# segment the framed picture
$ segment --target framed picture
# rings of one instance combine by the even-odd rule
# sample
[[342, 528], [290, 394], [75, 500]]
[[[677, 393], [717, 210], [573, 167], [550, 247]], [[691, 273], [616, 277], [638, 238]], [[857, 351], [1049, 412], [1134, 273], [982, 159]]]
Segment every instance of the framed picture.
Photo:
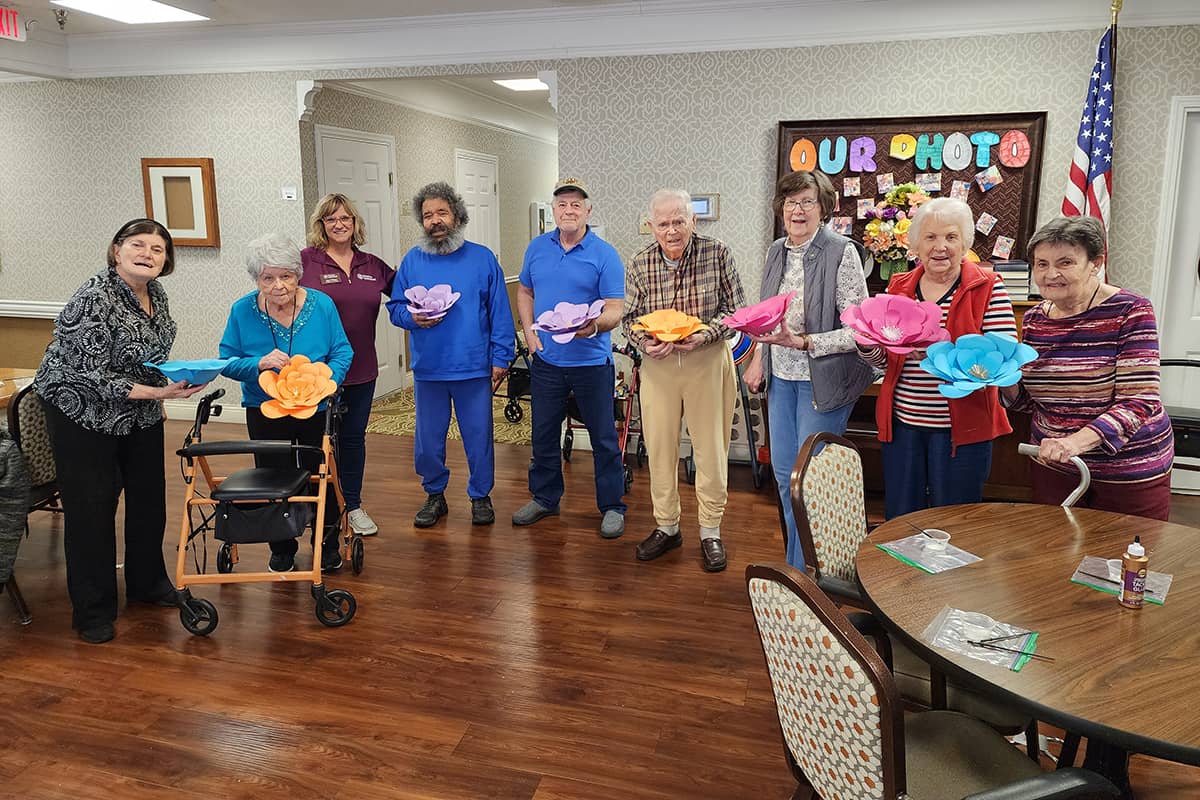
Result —
[[142, 158], [141, 163], [145, 198], [146, 216], [155, 219], [167, 228], [177, 246], [219, 247], [220, 240], [213, 163], [212, 158]]

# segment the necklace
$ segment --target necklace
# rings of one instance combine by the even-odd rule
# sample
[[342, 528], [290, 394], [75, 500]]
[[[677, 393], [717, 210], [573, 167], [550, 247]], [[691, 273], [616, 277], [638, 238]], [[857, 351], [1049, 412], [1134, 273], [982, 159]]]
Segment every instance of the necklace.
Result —
[[1084, 310], [1089, 310], [1091, 309], [1095, 300], [1102, 285], [1099, 281], [1097, 286], [1091, 297], [1087, 306]]
[[[288, 327], [287, 354], [290, 358], [292, 354], [292, 346], [294, 335], [298, 290], [293, 296], [293, 300], [291, 316], [291, 320]], [[272, 337], [274, 349], [279, 350], [280, 348], [272, 322], [272, 318], [268, 309], [265, 296], [263, 299], [263, 313], [267, 316], [266, 323]]]

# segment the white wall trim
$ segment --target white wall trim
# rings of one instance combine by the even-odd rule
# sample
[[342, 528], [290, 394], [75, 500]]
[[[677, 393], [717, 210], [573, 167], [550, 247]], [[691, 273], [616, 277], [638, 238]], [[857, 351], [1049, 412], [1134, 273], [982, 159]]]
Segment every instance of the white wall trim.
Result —
[[0, 300], [0, 317], [19, 318], [56, 319], [65, 306], [65, 302], [46, 301]]
[[[756, 0], [663, 0], [653, 3], [630, 2], [598, 7], [451, 14], [368, 20], [205, 27], [73, 35], [46, 42], [46, 52], [28, 52], [26, 60], [0, 61], [0, 69], [28, 74], [77, 78], [115, 76], [301, 70], [338, 70], [367, 68], [492, 63], [509, 61], [794, 47], [974, 36], [1093, 29], [1100, 32], [1108, 22], [1108, 8], [1094, 0], [1009, 0], [1002, 15], [997, 15], [993, 4], [937, 0]], [[1155, 0], [1155, 4], [1131, 3], [1123, 10], [1122, 27], [1200, 24], [1200, 5], [1193, 0]], [[870, 13], [904, 21], [903, 26], [861, 23]]]
[[[400, 99], [384, 92], [373, 90], [351, 82], [342, 82], [326, 82], [325, 86], [331, 90], [362, 97], [400, 107], [408, 108], [423, 113], [509, 134], [519, 136], [541, 143], [557, 146], [558, 140], [539, 136], [517, 128], [507, 126], [467, 115], [457, 114], [422, 104]], [[459, 91], [469, 92], [484, 97], [490, 102], [501, 102], [471, 90], [456, 86]]]
[[[163, 403], [166, 417], [170, 420], [194, 421], [198, 402], [189, 400], [168, 400]], [[216, 404], [222, 407], [221, 415], [212, 417], [210, 421], [244, 425], [246, 420], [245, 407], [244, 409], [236, 399], [231, 402], [220, 402]]]
[[1158, 218], [1158, 226], [1153, 260], [1152, 285], [1150, 299], [1159, 316], [1159, 329], [1166, 330], [1167, 322], [1163, 316], [1167, 310], [1166, 300], [1170, 267], [1174, 257], [1174, 243], [1179, 189], [1182, 178], [1181, 165], [1184, 154], [1184, 140], [1187, 118], [1190, 114], [1200, 114], [1200, 96], [1176, 96], [1172, 98], [1167, 131], [1167, 138], [1162, 175], [1162, 188]]

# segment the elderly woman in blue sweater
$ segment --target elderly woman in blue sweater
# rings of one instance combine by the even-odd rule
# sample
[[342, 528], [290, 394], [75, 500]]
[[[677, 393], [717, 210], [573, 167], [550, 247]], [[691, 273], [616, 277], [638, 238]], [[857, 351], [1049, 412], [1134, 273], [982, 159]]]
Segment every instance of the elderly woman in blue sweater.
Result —
[[[250, 242], [246, 259], [247, 270], [258, 288], [233, 303], [219, 350], [221, 357], [234, 359], [222, 373], [242, 383], [242, 399], [250, 439], [287, 440], [320, 447], [324, 433], [324, 413], [303, 420], [288, 416], [276, 419], [265, 417], [259, 407], [269, 399], [258, 383], [259, 372], [282, 369], [296, 353], [304, 355], [314, 362], [324, 362], [332, 369], [332, 379], [341, 386], [354, 355], [331, 297], [319, 291], [299, 286], [303, 270], [300, 249], [283, 235], [269, 234]], [[341, 568], [337, 521], [341, 513], [335, 497], [326, 498], [324, 532], [321, 562], [323, 572]], [[268, 567], [272, 572], [291, 572], [298, 547], [296, 539], [270, 542], [271, 554]], [[288, 456], [280, 463], [275, 457], [256, 455], [256, 467], [295, 467]], [[316, 454], [305, 455], [303, 467], [316, 472], [322, 459]]]
[[[465, 240], [464, 228], [468, 220], [467, 206], [451, 186], [438, 182], [423, 187], [413, 200], [412, 211], [424, 230], [418, 245], [407, 253], [398, 269], [388, 307], [392, 322], [410, 332], [416, 420], [414, 451], [415, 468], [429, 497], [414, 518], [414, 527], [430, 528], [449, 511], [444, 494], [450, 475], [445, 463], [447, 438], [452, 404], [460, 429], [470, 472], [467, 489], [472, 508], [472, 524], [483, 525], [495, 522], [490, 492], [494, 484], [494, 456], [492, 392], [505, 375], [514, 357], [515, 328], [501, 266], [489, 248]], [[404, 291], [417, 286], [427, 288], [446, 283], [461, 296], [444, 314], [413, 314]]]

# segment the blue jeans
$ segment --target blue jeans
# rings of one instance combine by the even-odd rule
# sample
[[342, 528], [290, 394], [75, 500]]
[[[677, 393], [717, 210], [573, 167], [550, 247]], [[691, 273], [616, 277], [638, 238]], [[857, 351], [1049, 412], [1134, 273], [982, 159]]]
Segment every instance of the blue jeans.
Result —
[[827, 432], [843, 436], [854, 404], [850, 403], [832, 411], [820, 412], [813, 407], [811, 382], [787, 380], [771, 376], [767, 396], [770, 431], [770, 456], [787, 527], [786, 559], [789, 564], [801, 570], [806, 567], [791, 502], [790, 487], [791, 473], [803, 444], [814, 433]]
[[346, 409], [341, 418], [338, 436], [338, 476], [348, 512], [361, 507], [361, 491], [366, 457], [365, 434], [371, 408], [376, 380], [365, 383], [343, 387], [342, 398]]
[[885, 515], [887, 519], [930, 507], [981, 502], [984, 483], [990, 471], [993, 442], [987, 441], [954, 447], [949, 428], [925, 428], [893, 420], [893, 441], [882, 443], [882, 461], [885, 485]]
[[623, 455], [619, 446], [614, 413], [614, 369], [611, 360], [601, 365], [561, 367], [550, 364], [535, 355], [531, 362], [532, 461], [528, 474], [529, 488], [534, 500], [543, 508], [557, 508], [564, 492], [564, 486], [559, 437], [567, 412], [568, 395], [573, 392], [583, 422], [588, 432], [593, 454], [597, 506], [602, 513], [611, 510], [625, 514]]
[[446, 490], [450, 473], [446, 465], [446, 438], [449, 428], [452, 403], [461, 433], [469, 471], [467, 493], [473, 500], [489, 496], [494, 484], [494, 454], [493, 411], [490, 376], [473, 379], [446, 381], [415, 380], [414, 395], [416, 407], [416, 427], [414, 441], [414, 460], [416, 472], [422, 477], [422, 486], [427, 494], [440, 494]]

